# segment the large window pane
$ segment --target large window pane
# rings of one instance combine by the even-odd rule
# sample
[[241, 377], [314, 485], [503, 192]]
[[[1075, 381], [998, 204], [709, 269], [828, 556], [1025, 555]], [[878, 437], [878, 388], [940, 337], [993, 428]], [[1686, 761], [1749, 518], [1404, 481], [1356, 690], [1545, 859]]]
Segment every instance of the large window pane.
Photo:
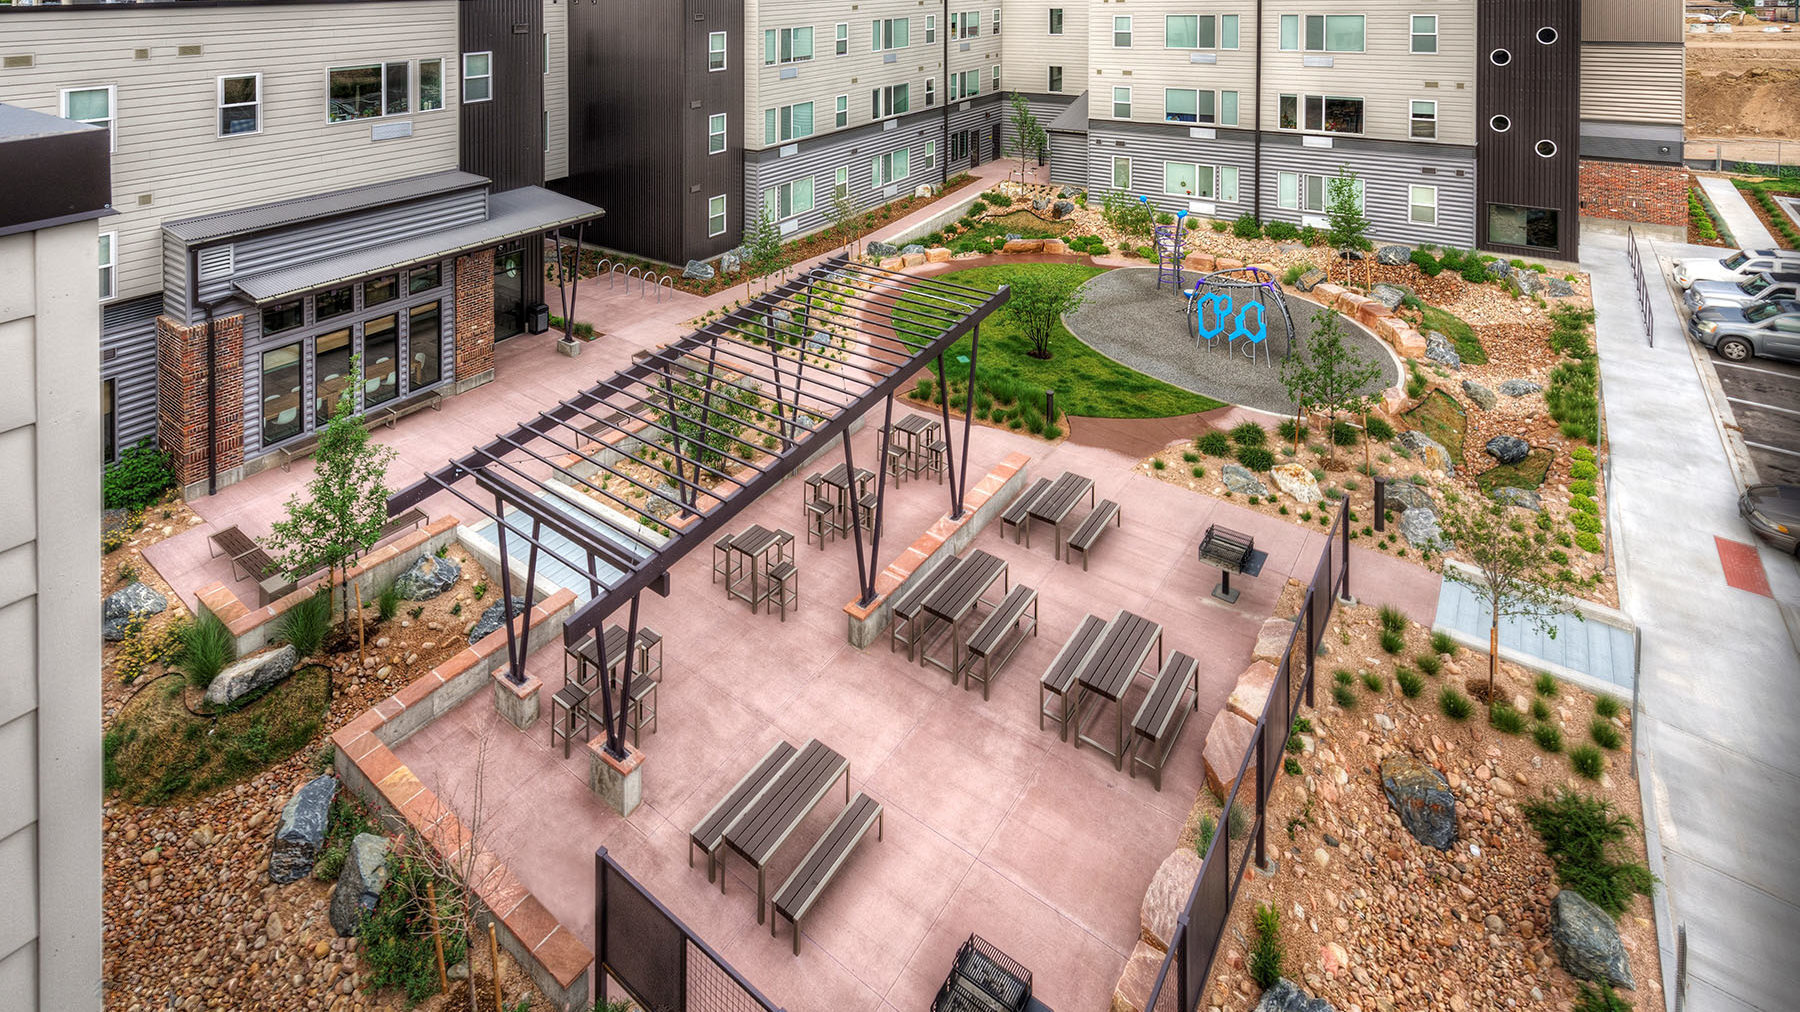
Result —
[[1358, 133], [1363, 132], [1363, 116], [1364, 104], [1362, 99], [1328, 97], [1324, 98], [1324, 129], [1329, 132]]
[[1191, 163], [1165, 162], [1164, 167], [1165, 180], [1164, 193], [1174, 195], [1197, 195], [1197, 166]]
[[426, 266], [413, 268], [408, 273], [408, 294], [415, 294], [437, 287], [441, 284], [441, 264], [434, 263]]
[[1216, 44], [1215, 32], [1216, 28], [1216, 23], [1213, 15], [1198, 19], [1197, 26], [1196, 44], [1198, 48], [1214, 48]]
[[322, 321], [351, 312], [354, 308], [354, 286], [346, 285], [338, 288], [321, 292], [314, 297], [315, 309], [315, 319]]
[[1239, 48], [1239, 16], [1234, 14], [1220, 15], [1220, 31], [1219, 48], [1229, 50], [1235, 50]]
[[1197, 92], [1191, 89], [1165, 89], [1165, 120], [1177, 122], [1195, 122], [1198, 109]]
[[409, 107], [409, 65], [404, 62], [395, 62], [386, 64], [385, 87], [385, 113], [390, 115], [405, 113]]
[[1287, 209], [1299, 209], [1299, 175], [1291, 172], [1280, 172], [1278, 178], [1278, 206]]
[[378, 64], [372, 66], [333, 69], [329, 73], [328, 119], [333, 122], [382, 116], [382, 69]]
[[303, 304], [302, 300], [297, 299], [266, 307], [262, 313], [262, 328], [264, 334], [273, 334], [296, 328], [304, 324]]
[[1236, 126], [1239, 122], [1239, 93], [1233, 90], [1219, 92], [1219, 124]]
[[409, 311], [408, 329], [409, 377], [409, 392], [420, 390], [438, 382], [441, 377], [441, 324], [439, 303], [433, 303], [412, 307]]
[[1196, 107], [1197, 121], [1201, 123], [1213, 123], [1216, 119], [1215, 92], [1202, 90], [1197, 93], [1197, 103]]
[[443, 85], [443, 59], [421, 60], [419, 64], [419, 111], [441, 110], [444, 106]]
[[303, 425], [300, 410], [302, 390], [301, 345], [296, 343], [264, 352], [261, 357], [261, 384], [262, 442], [265, 446], [280, 442], [299, 434]]
[[1291, 51], [1300, 49], [1300, 28], [1298, 15], [1281, 15], [1279, 33], [1279, 49], [1286, 51]]
[[1491, 203], [1488, 208], [1488, 240], [1493, 243], [1529, 247], [1553, 251], [1558, 250], [1558, 213], [1555, 209], [1534, 208]]
[[365, 407], [383, 403], [397, 398], [399, 392], [398, 381], [398, 317], [391, 314], [365, 322], [363, 347], [364, 399]]
[[343, 398], [349, 397], [349, 410], [355, 409], [351, 388], [350, 364], [352, 355], [351, 331], [347, 328], [319, 336], [315, 340], [314, 368], [316, 393], [313, 420], [315, 427], [327, 424]]
[[1325, 18], [1321, 15], [1308, 15], [1306, 19], [1305, 32], [1305, 48], [1309, 51], [1317, 51], [1325, 49]]
[[1175, 49], [1191, 49], [1197, 47], [1197, 15], [1172, 15], [1165, 17], [1165, 47]]
[[390, 301], [398, 296], [398, 275], [391, 275], [384, 277], [363, 282], [364, 307], [372, 307]]
[[1278, 120], [1281, 129], [1297, 129], [1299, 125], [1299, 106], [1298, 97], [1294, 95], [1280, 95], [1278, 103], [1279, 114]]
[[1113, 188], [1120, 191], [1129, 191], [1131, 187], [1131, 158], [1115, 156], [1113, 160], [1112, 178]]
[[1363, 15], [1326, 15], [1325, 20], [1325, 50], [1335, 52], [1361, 52], [1364, 48], [1364, 33], [1365, 19]]

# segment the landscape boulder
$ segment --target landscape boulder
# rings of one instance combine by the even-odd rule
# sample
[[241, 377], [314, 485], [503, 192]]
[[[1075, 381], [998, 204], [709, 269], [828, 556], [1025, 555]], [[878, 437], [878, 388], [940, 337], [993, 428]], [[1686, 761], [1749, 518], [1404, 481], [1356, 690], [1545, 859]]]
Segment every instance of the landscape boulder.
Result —
[[1490, 498], [1505, 505], [1520, 507], [1534, 512], [1541, 511], [1541, 499], [1537, 493], [1527, 489], [1510, 486], [1502, 486], [1493, 489], [1490, 494]]
[[1487, 270], [1490, 276], [1496, 279], [1505, 279], [1515, 270], [1510, 263], [1503, 259], [1496, 259], [1488, 263]]
[[313, 779], [298, 789], [283, 808], [276, 830], [269, 866], [270, 880], [278, 885], [293, 882], [310, 874], [326, 834], [331, 802], [338, 786], [336, 778], [328, 774]]
[[900, 249], [900, 255], [905, 256], [922, 253], [926, 252], [926, 247], [921, 244], [916, 243], [912, 243], [905, 246]]
[[735, 247], [721, 254], [719, 265], [719, 270], [727, 274], [736, 273], [742, 268], [743, 256], [742, 247]]
[[[1227, 710], [1253, 723], [1261, 718], [1273, 687], [1280, 650], [1287, 643], [1284, 631], [1281, 643], [1274, 648], [1277, 657], [1270, 659], [1257, 659], [1244, 670], [1227, 699]], [[1290, 630], [1293, 625], [1283, 620], [1273, 620], [1282, 622]]]
[[1448, 366], [1459, 371], [1462, 364], [1459, 353], [1454, 344], [1447, 336], [1436, 330], [1425, 330], [1424, 335], [1426, 342], [1425, 358]]
[[1510, 273], [1509, 278], [1519, 289], [1522, 295], [1534, 295], [1544, 287], [1542, 276], [1536, 271], [1529, 269], [1516, 269]]
[[681, 275], [684, 279], [699, 280], [704, 281], [713, 279], [716, 275], [715, 269], [709, 264], [701, 260], [691, 260], [686, 262]]
[[1233, 463], [1224, 466], [1221, 473], [1224, 484], [1230, 491], [1250, 495], [1267, 495], [1268, 491], [1266, 487], [1252, 472], [1240, 465]]
[[1482, 410], [1491, 410], [1497, 405], [1497, 397], [1493, 390], [1482, 384], [1472, 379], [1464, 379], [1461, 384], [1465, 395]]
[[447, 557], [440, 558], [426, 553], [418, 559], [395, 580], [394, 588], [403, 600], [422, 601], [433, 599], [456, 584], [461, 575], [460, 564]]
[[1455, 798], [1446, 779], [1439, 771], [1410, 753], [1398, 752], [1381, 761], [1380, 774], [1384, 793], [1405, 827], [1418, 842], [1446, 851], [1457, 840], [1457, 815]]
[[1264, 660], [1277, 664], [1285, 650], [1296, 620], [1277, 617], [1272, 617], [1265, 620], [1260, 629], [1252, 653], [1252, 660]]
[[263, 688], [281, 681], [292, 673], [298, 661], [297, 651], [293, 645], [285, 644], [275, 650], [240, 659], [224, 668], [209, 684], [205, 696], [207, 703], [215, 707], [228, 705]]
[[1323, 999], [1309, 996], [1289, 979], [1281, 977], [1263, 993], [1253, 1012], [1338, 1012], [1335, 1008]]
[[1455, 475], [1455, 467], [1446, 448], [1420, 430], [1413, 429], [1403, 432], [1399, 437], [1401, 444], [1415, 453], [1426, 467], [1431, 470], [1440, 470], [1449, 475]]
[[1271, 469], [1271, 477], [1280, 490], [1304, 506], [1317, 502], [1324, 497], [1311, 471], [1299, 463], [1288, 462], [1278, 465]]
[[1167, 951], [1179, 915], [1185, 910], [1189, 896], [1201, 870], [1202, 859], [1193, 848], [1182, 848], [1173, 851], [1160, 865], [1145, 893], [1140, 913], [1141, 932], [1163, 951]]
[[1032, 209], [1036, 211], [1041, 211], [1046, 210], [1049, 206], [1049, 202], [1048, 198], [1040, 198], [1032, 200]]
[[1405, 298], [1406, 294], [1405, 290], [1395, 285], [1383, 283], [1378, 283], [1371, 289], [1370, 296], [1374, 301], [1391, 310], [1397, 308]]
[[1544, 280], [1544, 293], [1553, 298], [1567, 298], [1575, 295], [1575, 289], [1563, 278], [1549, 277]]
[[1411, 547], [1426, 550], [1437, 550], [1442, 547], [1444, 540], [1436, 511], [1431, 508], [1408, 508], [1399, 518], [1400, 533]]
[[1410, 262], [1412, 252], [1410, 248], [1402, 245], [1385, 245], [1378, 248], [1376, 252], [1377, 264], [1392, 266], [1399, 266]]
[[1522, 379], [1508, 379], [1498, 385], [1498, 392], [1509, 397], [1519, 397], [1540, 392], [1543, 388], [1538, 382]]
[[[502, 627], [505, 617], [505, 600], [500, 600], [486, 608], [468, 634], [468, 642], [471, 646]], [[524, 597], [514, 597], [512, 600], [514, 616], [523, 614], [527, 606]]]
[[871, 241], [864, 244], [864, 251], [867, 256], [877, 258], [884, 258], [893, 256], [899, 253], [899, 247], [889, 243], [878, 241]]
[[1434, 511], [1435, 505], [1426, 489], [1407, 481], [1395, 481], [1386, 485], [1385, 502], [1388, 507], [1404, 510], [1418, 508]]
[[1510, 435], [1500, 435], [1492, 438], [1485, 444], [1485, 451], [1502, 465], [1515, 464], [1526, 459], [1530, 452], [1530, 445], [1521, 437]]
[[1629, 962], [1613, 919], [1602, 909], [1572, 889], [1563, 889], [1553, 898], [1550, 922], [1551, 939], [1561, 964], [1572, 976], [1597, 983], [1610, 982], [1616, 986], [1636, 990]]
[[1296, 283], [1296, 288], [1302, 292], [1311, 292], [1319, 286], [1328, 280], [1328, 274], [1323, 270], [1315, 268], [1303, 272]]
[[1217, 714], [1208, 729], [1203, 743], [1203, 760], [1206, 785], [1219, 798], [1227, 797], [1235, 783], [1246, 752], [1255, 734], [1255, 724], [1226, 708]]
[[1076, 205], [1068, 200], [1064, 199], [1055, 201], [1051, 206], [1051, 210], [1054, 217], [1059, 218], [1064, 218], [1070, 215], [1074, 212]]
[[102, 637], [108, 641], [120, 641], [124, 639], [127, 627], [134, 615], [150, 616], [165, 611], [167, 607], [167, 599], [162, 594], [140, 582], [135, 581], [104, 598], [102, 612]]
[[341, 937], [356, 935], [364, 915], [373, 911], [389, 879], [387, 860], [391, 844], [386, 837], [361, 832], [352, 841], [341, 872], [331, 895], [328, 914], [331, 925]]
[[[1143, 1012], [1167, 954], [1140, 936], [1126, 962], [1118, 982], [1109, 1008], [1115, 1012], [1126, 1010], [1133, 1012]], [[1175, 1008], [1172, 990], [1165, 981], [1163, 997], [1158, 1000], [1159, 1009]]]

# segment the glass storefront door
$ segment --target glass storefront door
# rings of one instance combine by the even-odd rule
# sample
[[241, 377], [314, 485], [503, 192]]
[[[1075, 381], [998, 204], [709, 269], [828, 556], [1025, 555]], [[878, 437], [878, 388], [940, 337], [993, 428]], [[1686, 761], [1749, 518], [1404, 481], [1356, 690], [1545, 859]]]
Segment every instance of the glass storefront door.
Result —
[[494, 336], [496, 341], [505, 339], [523, 332], [525, 328], [525, 308], [523, 295], [525, 258], [522, 244], [514, 243], [497, 248], [495, 255], [494, 306], [495, 319]]

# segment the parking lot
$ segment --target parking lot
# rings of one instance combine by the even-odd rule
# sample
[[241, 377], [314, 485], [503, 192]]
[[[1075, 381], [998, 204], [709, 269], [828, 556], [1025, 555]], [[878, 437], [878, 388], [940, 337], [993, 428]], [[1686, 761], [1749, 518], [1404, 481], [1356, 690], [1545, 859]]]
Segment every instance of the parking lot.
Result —
[[1715, 352], [1707, 352], [1761, 481], [1800, 484], [1800, 365], [1754, 358], [1742, 363], [1728, 362]]

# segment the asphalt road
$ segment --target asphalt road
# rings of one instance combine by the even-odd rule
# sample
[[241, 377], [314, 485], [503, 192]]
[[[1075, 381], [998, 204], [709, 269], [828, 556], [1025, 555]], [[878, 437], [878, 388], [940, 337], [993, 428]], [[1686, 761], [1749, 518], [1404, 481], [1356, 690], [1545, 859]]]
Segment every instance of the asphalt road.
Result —
[[1728, 362], [1716, 353], [1708, 352], [1711, 362], [1760, 478], [1766, 482], [1800, 484], [1800, 365], [1758, 358], [1739, 363]]

